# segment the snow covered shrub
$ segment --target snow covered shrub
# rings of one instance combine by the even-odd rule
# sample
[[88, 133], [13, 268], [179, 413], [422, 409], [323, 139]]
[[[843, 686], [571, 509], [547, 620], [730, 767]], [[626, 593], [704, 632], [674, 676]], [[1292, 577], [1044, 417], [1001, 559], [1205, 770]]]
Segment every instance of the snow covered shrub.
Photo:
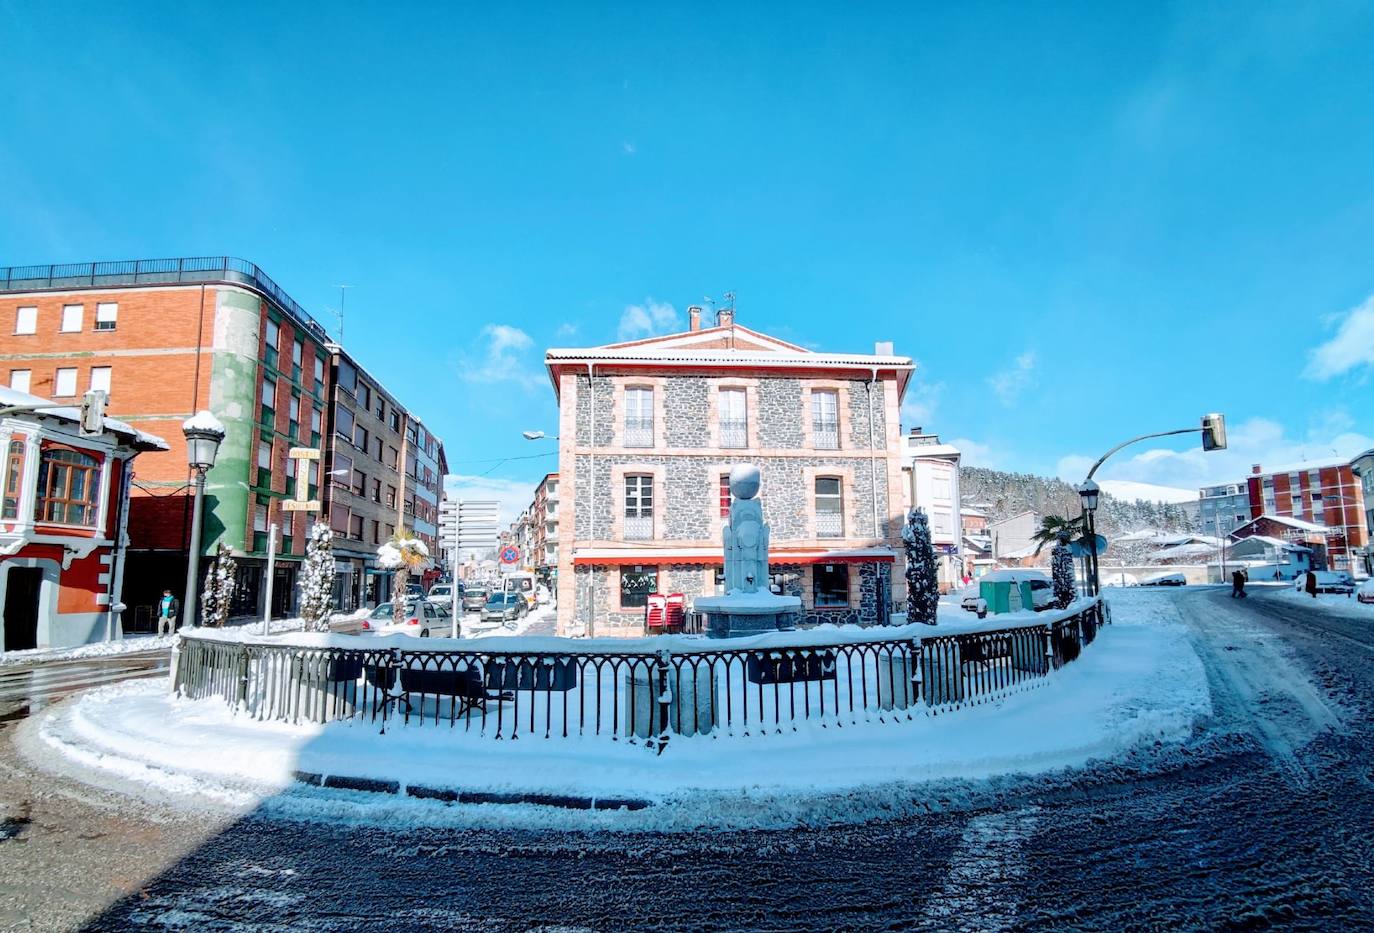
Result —
[[1067, 607], [1077, 596], [1072, 553], [1069, 548], [1062, 540], [1052, 550], [1051, 558], [1053, 590], [1057, 606], [1062, 609]]
[[236, 581], [236, 563], [232, 558], [229, 548], [221, 543], [217, 549], [215, 557], [208, 568], [201, 596], [201, 626], [223, 626], [229, 618], [231, 603]]
[[327, 522], [317, 520], [312, 528], [299, 578], [300, 610], [307, 631], [325, 632], [329, 630], [329, 619], [332, 607], [332, 590], [336, 568], [336, 563], [332, 551], [332, 530]]
[[406, 587], [411, 573], [424, 570], [431, 563], [427, 546], [408, 529], [402, 528], [378, 549], [378, 564], [381, 568], [394, 571], [392, 590], [393, 622], [398, 625], [402, 622], [405, 605]]
[[922, 509], [913, 508], [902, 530], [906, 560], [907, 600], [907, 615], [909, 623], [918, 621], [932, 625], [936, 625], [939, 595], [937, 562], [932, 542], [927, 516]]

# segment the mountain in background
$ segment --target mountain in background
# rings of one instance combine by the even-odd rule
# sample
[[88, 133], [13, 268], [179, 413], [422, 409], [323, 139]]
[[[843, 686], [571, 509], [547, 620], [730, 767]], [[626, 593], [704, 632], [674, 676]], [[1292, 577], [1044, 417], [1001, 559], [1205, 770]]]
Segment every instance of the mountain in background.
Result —
[[[961, 494], [965, 505], [983, 509], [994, 522], [1031, 510], [1040, 515], [1077, 516], [1081, 511], [1081, 501], [1074, 485], [1059, 479], [1023, 473], [1013, 473], [974, 467], [960, 467]], [[1195, 491], [1189, 501], [1159, 501], [1139, 496], [1167, 496], [1180, 500], [1185, 490], [1121, 481], [1108, 481], [1101, 484], [1104, 488], [1096, 518], [1097, 530], [1109, 539], [1131, 532], [1146, 529], [1175, 533], [1199, 533], [1198, 506]]]

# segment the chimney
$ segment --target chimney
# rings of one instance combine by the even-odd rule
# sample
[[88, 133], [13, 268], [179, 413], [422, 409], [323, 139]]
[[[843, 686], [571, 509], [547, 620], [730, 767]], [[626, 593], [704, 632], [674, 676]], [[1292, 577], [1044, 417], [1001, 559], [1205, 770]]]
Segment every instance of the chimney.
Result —
[[894, 355], [894, 346], [892, 341], [882, 341], [874, 343], [874, 356], [885, 356], [889, 357]]
[[1252, 475], [1259, 475], [1263, 472], [1260, 464], [1253, 464], [1252, 467]]
[[702, 309], [700, 306], [688, 306], [689, 330], [693, 332], [700, 330], [700, 320]]
[[716, 325], [719, 327], [729, 327], [733, 326], [734, 320], [734, 308], [722, 308], [716, 312]]
[[915, 426], [910, 429], [910, 435], [914, 437], [921, 436], [922, 434], [922, 426]]

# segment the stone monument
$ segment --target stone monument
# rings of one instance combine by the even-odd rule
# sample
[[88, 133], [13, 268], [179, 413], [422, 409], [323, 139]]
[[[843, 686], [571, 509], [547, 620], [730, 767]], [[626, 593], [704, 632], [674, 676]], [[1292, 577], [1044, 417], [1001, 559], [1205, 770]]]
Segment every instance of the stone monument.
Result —
[[728, 523], [723, 530], [725, 591], [723, 595], [695, 599], [694, 608], [707, 616], [707, 632], [710, 637], [736, 637], [794, 628], [801, 609], [800, 597], [774, 594], [768, 590], [769, 528], [763, 520], [761, 504], [757, 497], [760, 489], [761, 477], [757, 465], [741, 464], [732, 468], [729, 478], [731, 501]]

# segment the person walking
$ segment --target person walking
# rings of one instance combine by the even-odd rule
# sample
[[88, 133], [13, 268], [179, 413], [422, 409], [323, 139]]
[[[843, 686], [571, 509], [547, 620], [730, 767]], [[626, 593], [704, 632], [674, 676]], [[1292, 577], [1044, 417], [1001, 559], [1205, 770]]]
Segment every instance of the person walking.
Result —
[[1232, 580], [1233, 590], [1231, 594], [1232, 598], [1246, 598], [1245, 587], [1245, 573], [1240, 569], [1236, 569], [1232, 575]]
[[158, 605], [158, 635], [175, 633], [179, 609], [179, 602], [170, 589], [164, 589], [164, 593]]
[[1306, 577], [1305, 586], [1305, 590], [1316, 600], [1317, 594], [1318, 589], [1316, 571], [1309, 570]]

